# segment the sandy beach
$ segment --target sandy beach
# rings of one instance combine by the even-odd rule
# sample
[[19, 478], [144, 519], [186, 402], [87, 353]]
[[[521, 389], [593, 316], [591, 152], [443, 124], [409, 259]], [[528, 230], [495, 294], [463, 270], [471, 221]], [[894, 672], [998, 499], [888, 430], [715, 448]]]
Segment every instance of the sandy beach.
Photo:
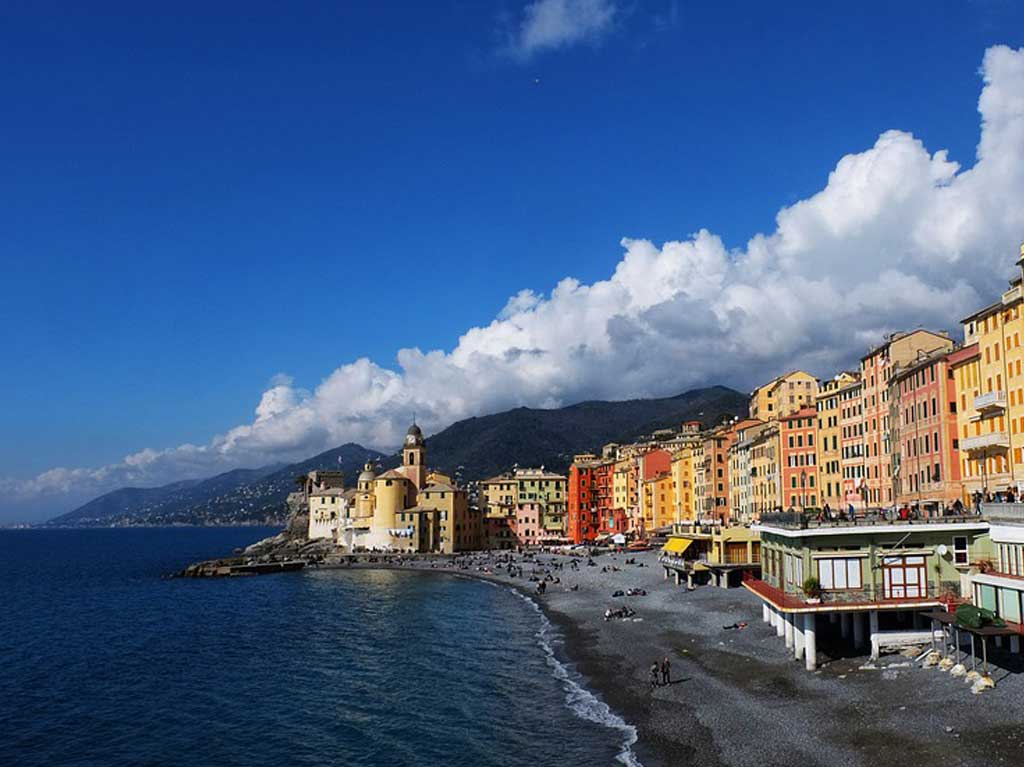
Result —
[[[1013, 668], [1017, 674], [993, 667], [996, 690], [973, 696], [967, 683], [934, 669], [923, 669], [901, 654], [886, 655], [866, 669], [867, 656], [831, 657], [827, 638], [819, 647], [820, 670], [810, 674], [785, 648], [784, 643], [762, 619], [760, 601], [744, 589], [721, 590], [705, 586], [691, 592], [664, 578], [655, 552], [600, 555], [591, 568], [575, 557], [537, 554], [532, 562], [513, 554], [523, 574], [510, 578], [499, 551], [448, 561], [408, 560], [401, 568], [428, 569], [488, 579], [513, 586], [532, 596], [563, 634], [567, 658], [611, 708], [637, 729], [639, 740], [632, 749], [645, 767], [672, 765], [732, 766], [763, 765], [980, 765], [1019, 764], [1024, 743], [1024, 679], [1019, 661], [990, 648], [990, 659]], [[667, 657], [672, 665], [672, 684], [651, 688], [650, 665]], [[604, 611], [625, 603], [635, 611], [633, 618], [604, 621]], [[538, 596], [532, 576], [540, 577], [547, 571], [559, 579]], [[611, 597], [614, 590], [645, 589], [646, 596]], [[745, 622], [745, 628], [723, 628]]]

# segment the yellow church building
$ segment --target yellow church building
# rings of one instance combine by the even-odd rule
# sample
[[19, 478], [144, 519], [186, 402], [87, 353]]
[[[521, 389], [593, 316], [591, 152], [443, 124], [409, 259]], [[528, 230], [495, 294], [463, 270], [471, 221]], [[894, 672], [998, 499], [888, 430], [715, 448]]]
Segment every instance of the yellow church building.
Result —
[[[339, 520], [335, 539], [339, 546], [349, 551], [383, 551], [409, 553], [453, 553], [481, 548], [482, 524], [479, 512], [470, 508], [466, 492], [454, 485], [449, 477], [426, 469], [426, 443], [419, 427], [414, 423], [407, 432], [402, 449], [402, 465], [377, 475], [372, 463], [367, 463], [358, 478], [350, 503], [354, 507]], [[314, 513], [310, 514], [310, 531], [312, 536]], [[317, 513], [318, 524], [322, 525], [323, 513]], [[326, 537], [319, 526], [317, 537]], [[317, 498], [318, 510], [323, 499]]]

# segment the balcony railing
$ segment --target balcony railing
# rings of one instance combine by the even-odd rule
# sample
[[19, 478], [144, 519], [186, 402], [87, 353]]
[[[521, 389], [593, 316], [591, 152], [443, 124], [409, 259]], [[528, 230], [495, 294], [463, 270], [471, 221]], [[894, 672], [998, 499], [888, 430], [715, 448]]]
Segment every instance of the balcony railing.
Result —
[[996, 523], [1009, 523], [1013, 524], [1024, 525], [1024, 503], [1014, 502], [1016, 503], [984, 502], [981, 505], [981, 513], [984, 518]]
[[991, 433], [962, 438], [959, 443], [959, 448], [968, 452], [1004, 448], [1009, 448], [1009, 440], [1007, 432], [1003, 431], [999, 431]]
[[844, 516], [834, 519], [819, 520], [816, 516], [805, 515], [799, 512], [766, 512], [761, 514], [759, 524], [760, 528], [771, 527], [800, 530], [829, 529], [849, 527], [860, 528], [885, 525], [914, 526], [922, 527], [932, 524], [978, 523], [979, 519], [976, 515], [960, 516], [943, 516], [904, 520], [892, 518], [882, 510], [870, 510], [865, 513], [858, 512], [862, 516], [855, 516], [852, 520]]
[[1005, 305], [1010, 304], [1022, 297], [1022, 288], [1019, 284], [1014, 286], [1002, 294], [1002, 303]]
[[974, 398], [974, 409], [982, 413], [1002, 410], [1006, 409], [1007, 402], [1007, 396], [1005, 391], [991, 391], [979, 395]]
[[957, 582], [944, 582], [938, 585], [931, 583], [922, 588], [891, 587], [887, 588], [883, 585], [867, 584], [860, 589], [842, 590], [826, 590], [821, 592], [818, 602], [808, 601], [808, 597], [801, 591], [784, 590], [766, 581], [747, 575], [743, 580], [744, 584], [758, 595], [770, 600], [785, 609], [816, 608], [820, 606], [889, 605], [929, 602], [952, 604], [962, 601], [959, 595]]

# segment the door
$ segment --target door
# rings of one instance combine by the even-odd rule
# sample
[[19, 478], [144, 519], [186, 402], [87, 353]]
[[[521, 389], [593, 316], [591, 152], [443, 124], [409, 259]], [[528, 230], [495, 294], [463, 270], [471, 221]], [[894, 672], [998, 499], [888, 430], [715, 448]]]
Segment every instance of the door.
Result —
[[908, 556], [904, 557], [887, 557], [883, 559], [883, 599], [907, 599], [922, 598], [927, 596], [927, 576], [924, 556]]

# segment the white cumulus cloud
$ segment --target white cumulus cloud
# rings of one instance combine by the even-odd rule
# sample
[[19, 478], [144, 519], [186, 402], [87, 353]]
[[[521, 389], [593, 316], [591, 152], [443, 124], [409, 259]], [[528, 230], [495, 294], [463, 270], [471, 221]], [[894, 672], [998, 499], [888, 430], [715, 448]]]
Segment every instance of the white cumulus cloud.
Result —
[[715, 233], [703, 229], [683, 239], [658, 244], [642, 238], [622, 239], [623, 257], [609, 278], [586, 285], [568, 276], [543, 295], [526, 289], [515, 293], [488, 326], [467, 329], [451, 350], [400, 349], [395, 371], [364, 357], [339, 366], [311, 391], [299, 388], [286, 376], [275, 376], [256, 406], [253, 419], [203, 444], [141, 451], [116, 464], [95, 469], [57, 468], [28, 480], [0, 480], [0, 492], [9, 499], [63, 499], [62, 505], [126, 484], [149, 485], [277, 460], [299, 459], [350, 440], [381, 449], [396, 446], [414, 411], [428, 434], [459, 419], [522, 405], [551, 407], [588, 399], [670, 395], [694, 386], [719, 382], [748, 387], [787, 368], [804, 367], [823, 377], [848, 364], [886, 332], [920, 325], [957, 332], [960, 317], [997, 297], [1012, 269], [1024, 232], [1024, 51], [1001, 46], [988, 49], [982, 66], [981, 133], [974, 165], [965, 171], [942, 150], [931, 152], [909, 132], [883, 131], [872, 147], [841, 157], [821, 191], [778, 212], [775, 232], [755, 235], [743, 249], [729, 250]]
[[615, 3], [610, 0], [535, 0], [525, 6], [520, 22], [510, 32], [506, 52], [521, 60], [529, 60], [538, 53], [584, 42], [598, 42], [611, 30], [617, 11]]

